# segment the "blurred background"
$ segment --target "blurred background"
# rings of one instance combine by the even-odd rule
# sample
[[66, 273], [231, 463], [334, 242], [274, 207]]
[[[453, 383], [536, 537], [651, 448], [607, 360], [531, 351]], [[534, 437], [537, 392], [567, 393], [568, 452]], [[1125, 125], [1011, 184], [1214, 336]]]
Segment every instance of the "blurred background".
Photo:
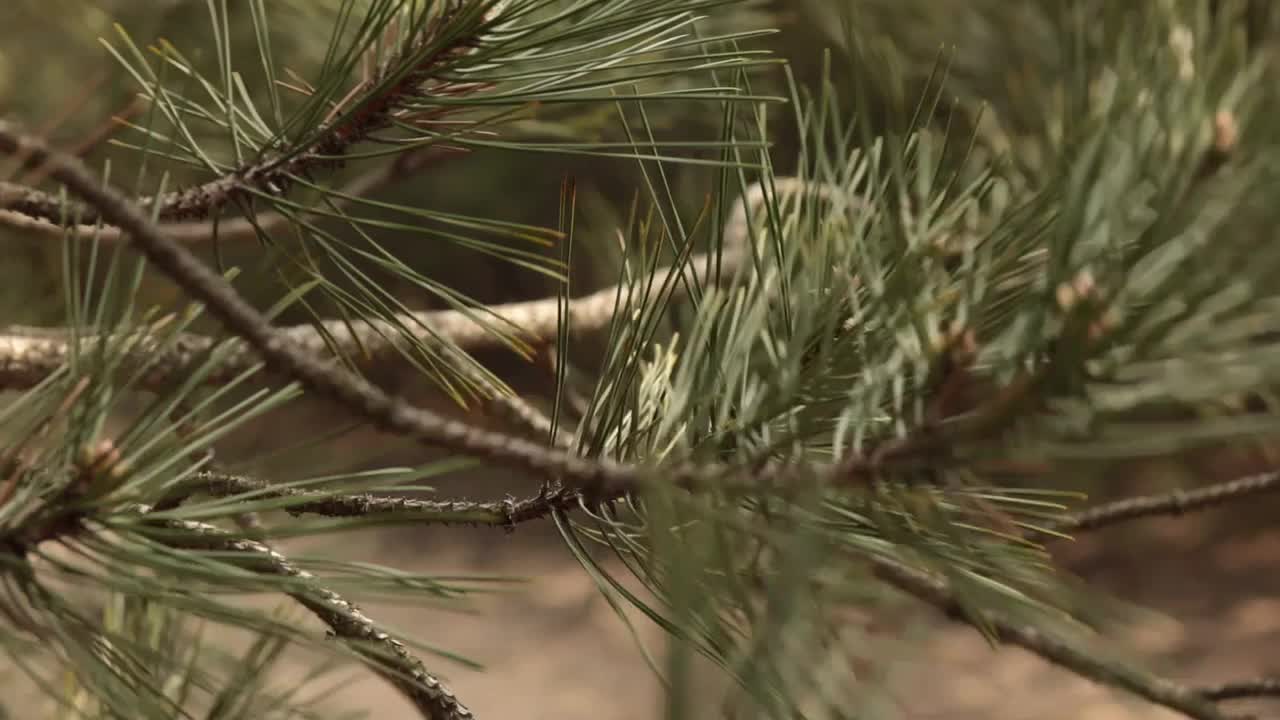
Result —
[[[477, 600], [466, 614], [407, 607], [366, 608], [392, 626], [485, 666], [483, 671], [435, 665], [480, 718], [637, 720], [659, 716], [663, 698], [635, 643], [660, 651], [663, 637], [638, 617], [635, 636], [605, 603], [549, 525], [532, 523], [513, 533], [467, 528], [382, 531], [302, 543], [308, 552], [366, 559], [415, 571], [525, 577], [527, 582]], [[1050, 150], [1043, 144], [1046, 89], [1061, 81], [1062, 50], [1052, 24], [1060, 2], [1031, 0], [784, 0], [728, 6], [707, 21], [720, 29], [774, 27], [779, 33], [752, 43], [790, 61], [790, 79], [782, 67], [752, 76], [758, 93], [788, 95], [790, 83], [813, 90], [828, 63], [842, 96], [871, 127], [900, 123], [910, 114], [940, 62], [948, 68], [943, 96], [954, 112], [941, 114], [960, 136], [977, 135], [979, 153], [1012, 153], [1014, 172], [1033, 178]], [[1163, 669], [1191, 682], [1280, 673], [1280, 537], [1274, 500], [1261, 502], [1184, 519], [1145, 521], [1058, 546], [1066, 568], [1118, 596], [1151, 609], [1125, 631], [1134, 645]], [[58, 145], [98, 162], [109, 157], [120, 177], [136, 173], [138, 157], [105, 141], [113, 135], [111, 117], [136, 114], [131, 80], [108, 56], [98, 38], [118, 39], [116, 23], [141, 47], [165, 38], [198, 64], [212, 61], [208, 4], [192, 0], [6, 0], [0, 8], [0, 113], [46, 133]], [[1016, 650], [993, 650], [972, 630], [906, 611], [899, 618], [849, 618], [861, 638], [888, 639], [873, 666], [851, 669], [850, 685], [864, 690], [869, 716], [916, 718], [1150, 718], [1173, 717], [1079, 680]], [[574, 295], [613, 283], [618, 267], [617, 234], [643, 184], [633, 160], [479, 150], [439, 155], [414, 174], [376, 192], [380, 200], [555, 228], [563, 180], [573, 178], [579, 195], [573, 266]], [[420, 463], [431, 456], [412, 444], [357, 427], [322, 406], [297, 401], [261, 418], [218, 445], [218, 460], [269, 479]], [[524, 268], [452, 245], [389, 231], [378, 238], [408, 265], [478, 300], [493, 303], [547, 297], [557, 292], [554, 282]], [[0, 324], [58, 324], [62, 317], [62, 243], [43, 235], [0, 228]], [[1078, 488], [1098, 499], [1226, 478], [1271, 465], [1270, 449], [1263, 444], [1126, 467]], [[303, 74], [320, 64], [335, 2], [271, 2], [279, 63]], [[370, 369], [371, 378], [418, 404], [487, 422], [480, 410], [461, 408], [414, 369], [392, 362]], [[531, 401], [546, 406], [555, 376], [549, 364], [494, 350], [477, 358]], [[440, 496], [491, 499], [529, 494], [538, 484], [526, 476], [458, 472], [435, 483]], [[334, 698], [340, 707], [372, 709], [371, 717], [411, 717], [400, 699], [376, 679], [358, 673]], [[587, 113], [558, 109], [559, 131], [595, 139], [626, 139], [615, 118], [598, 106]], [[769, 115], [774, 162], [780, 175], [796, 165], [795, 117], [781, 105]], [[712, 190], [713, 173], [697, 166], [674, 166], [670, 179], [686, 209], [697, 209]], [[652, 118], [658, 131], [696, 129], [706, 118], [676, 106]], [[604, 337], [576, 338], [571, 362], [589, 377]], [[1250, 41], [1264, 53], [1272, 35], [1264, 0], [1247, 9], [1258, 17]], [[250, 261], [260, 249], [253, 241], [215, 249], [227, 265]], [[407, 283], [392, 290], [412, 308], [439, 307], [438, 300]], [[174, 300], [174, 287], [149, 277], [143, 294], [157, 304]], [[231, 26], [252, 34], [249, 16], [231, 2]], [[266, 281], [246, 294], [267, 304], [280, 290]], [[368, 161], [344, 168], [339, 177], [352, 178], [371, 167]], [[529, 123], [510, 132], [544, 132]]]

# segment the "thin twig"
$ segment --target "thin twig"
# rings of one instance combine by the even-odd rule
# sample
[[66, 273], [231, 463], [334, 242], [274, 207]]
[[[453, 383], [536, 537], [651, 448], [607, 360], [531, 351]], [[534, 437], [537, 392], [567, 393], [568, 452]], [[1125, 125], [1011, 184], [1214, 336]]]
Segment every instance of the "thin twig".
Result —
[[1280, 697], [1280, 678], [1261, 678], [1256, 680], [1231, 682], [1198, 688], [1197, 692], [1203, 696], [1218, 701], [1238, 700], [1265, 697]]
[[[508, 327], [517, 339], [534, 344], [555, 339], [560, 318], [559, 298], [550, 298], [501, 304], [470, 310], [435, 310], [398, 316], [395, 322], [380, 319], [328, 320], [323, 322], [275, 329], [274, 334], [300, 351], [320, 358], [331, 354], [331, 348], [347, 356], [371, 360], [392, 354], [403, 337], [402, 327], [421, 329], [417, 341], [442, 343], [470, 351], [505, 347], [504, 339], [493, 326]], [[72, 353], [72, 332], [65, 329], [12, 326], [0, 331], [0, 387], [11, 389], [30, 388], [65, 365]], [[139, 342], [134, 352], [123, 360], [125, 366], [149, 365], [152, 369], [143, 379], [147, 387], [163, 387], [172, 380], [189, 376], [193, 366], [206, 362], [209, 351], [223, 340], [198, 334], [183, 334], [166, 349], [158, 349], [153, 342]], [[572, 332], [587, 333], [607, 328], [619, 303], [625, 305], [634, 287], [608, 287], [569, 302], [568, 316]], [[257, 365], [262, 360], [251, 343], [242, 340], [229, 347], [224, 359], [205, 379], [214, 385], [234, 377]], [[720, 260], [724, 274], [738, 267], [742, 255], [725, 251]], [[708, 264], [708, 256], [695, 255], [688, 264], [699, 274]], [[89, 331], [75, 332], [82, 347], [102, 339]], [[660, 287], [674, 268], [658, 270], [652, 283]], [[495, 319], [485, 322], [485, 315]]]
[[[1095, 654], [1082, 651], [1033, 627], [1016, 625], [993, 613], [986, 613], [985, 620], [1000, 642], [1019, 646], [1075, 674], [1106, 685], [1127, 690], [1151, 702], [1198, 720], [1226, 720], [1227, 716], [1218, 709], [1212, 699], [1185, 685], [1135, 668], [1108, 664]], [[902, 591], [931, 605], [953, 619], [965, 622], [971, 622], [946, 582], [886, 558], [872, 558], [876, 573], [882, 579]]]
[[[221, 218], [216, 222], [208, 220], [167, 222], [160, 225], [162, 232], [176, 241], [186, 244], [200, 244], [215, 241], [229, 243], [256, 239], [264, 235], [270, 235], [293, 222], [311, 217], [310, 213], [301, 211], [296, 218], [274, 211], [258, 214], [251, 220], [245, 217]], [[356, 177], [333, 194], [332, 203], [339, 210], [378, 189], [408, 178], [439, 160], [459, 154], [451, 148], [430, 146], [425, 148], [405, 151], [394, 160]], [[0, 224], [18, 230], [59, 238], [66, 235], [83, 240], [96, 240], [105, 244], [120, 243], [125, 237], [118, 226], [86, 224], [65, 225], [42, 218], [0, 208]], [[0, 199], [7, 192], [17, 192], [15, 187], [0, 183]]]
[[[240, 475], [215, 472], [197, 473], [198, 481], [207, 492], [218, 497], [251, 493], [258, 497], [302, 498], [314, 495], [317, 500], [289, 505], [286, 509], [293, 515], [312, 513], [340, 517], [387, 513], [409, 515], [425, 522], [505, 526], [543, 517], [556, 507], [567, 507], [575, 502], [575, 497], [535, 497], [512, 503], [478, 503], [467, 501], [420, 501], [363, 494], [349, 495], [281, 489], [268, 483]], [[1263, 493], [1280, 490], [1280, 473], [1266, 473], [1212, 485], [1196, 490], [1134, 498], [1098, 505], [1041, 527], [1045, 533], [1090, 530], [1130, 520], [1163, 515], [1178, 515]]]
[[[427, 523], [513, 527], [519, 523], [547, 516], [553, 509], [568, 509], [578, 502], [577, 495], [562, 492], [515, 501], [480, 503], [464, 501], [427, 501], [362, 494], [330, 494], [275, 487], [243, 476], [203, 473], [196, 475], [202, 490], [218, 497], [245, 496], [245, 500], [272, 498], [287, 500], [286, 511], [293, 515], [314, 514], [332, 517], [360, 517], [390, 515]], [[1128, 667], [1112, 666], [1032, 627], [1013, 625], [990, 613], [986, 619], [1002, 642], [1018, 645], [1068, 670], [1098, 682], [1128, 690], [1152, 702], [1179, 711], [1191, 718], [1214, 720], [1226, 717], [1208, 702], [1280, 694], [1280, 681], [1267, 679], [1226, 684], [1200, 689], [1186, 687], [1169, 680]], [[876, 567], [880, 577], [900, 589], [926, 601], [958, 620], [966, 617], [944, 582], [892, 561], [876, 559]]]
[[[496, 328], [510, 332], [513, 339], [535, 345], [553, 342], [563, 320], [575, 334], [596, 332], [608, 327], [618, 306], [628, 306], [634, 287], [629, 284], [608, 287], [569, 301], [567, 315], [561, 319], [560, 297], [492, 305], [476, 309], [424, 311], [396, 316], [394, 321], [363, 319], [352, 322], [340, 319], [280, 329], [297, 347], [319, 357], [333, 351], [369, 362], [393, 353], [405, 327], [417, 330], [415, 341], [436, 343], [469, 351], [502, 348], [508, 341]], [[73, 337], [83, 345], [104, 340], [88, 330], [11, 326], [0, 332], [0, 388], [19, 390], [32, 387], [63, 366], [71, 356]], [[765, 196], [758, 182], [734, 203], [726, 228], [723, 250], [717, 258], [706, 254], [693, 255], [679, 272], [694, 272], [704, 284], [717, 269], [722, 280], [732, 278], [746, 263], [750, 219], [757, 216]], [[186, 379], [193, 364], [202, 363], [219, 339], [195, 334], [183, 334], [157, 359], [157, 349], [147, 342], [139, 343], [135, 352], [122, 360], [126, 367], [146, 363], [154, 369], [142, 378], [147, 387], [160, 388], [177, 378]], [[393, 163], [353, 182], [341, 195], [360, 196], [381, 185], [417, 171], [433, 157], [425, 151], [407, 151]], [[204, 382], [217, 385], [257, 365], [259, 358], [246, 343], [237, 343]], [[242, 218], [218, 224], [218, 238], [257, 237], [256, 226], [268, 232], [288, 218], [278, 213], [267, 213], [253, 222]], [[213, 226], [207, 222], [160, 224], [160, 232], [177, 243], [195, 243], [211, 238]], [[0, 211], [0, 224], [19, 224], [62, 232], [60, 226]], [[116, 242], [123, 236], [118, 227], [78, 226], [85, 236]], [[778, 195], [801, 193], [806, 186], [793, 177], [776, 180]], [[665, 287], [674, 268], [659, 269], [647, 286]], [[676, 283], [672, 299], [685, 298], [686, 283]], [[519, 419], [528, 419], [530, 414], [516, 409]]]
[[1168, 493], [1130, 498], [1103, 504], [1067, 516], [1057, 522], [1044, 524], [1044, 531], [1066, 533], [1092, 530], [1136, 519], [1157, 516], [1177, 516], [1214, 507], [1218, 505], [1260, 494], [1280, 491], [1280, 472], [1273, 471], [1235, 479], [1192, 490], [1176, 490]]
[[433, 501], [368, 494], [335, 493], [280, 487], [247, 476], [217, 472], [199, 472], [193, 477], [192, 489], [218, 497], [234, 497], [245, 502], [264, 500], [283, 500], [281, 510], [295, 516], [310, 514], [339, 518], [390, 516], [421, 523], [512, 528], [518, 524], [547, 517], [556, 509], [567, 510], [577, 506], [580, 497], [572, 491], [552, 491], [524, 499], [493, 502], [478, 502], [463, 500]]
[[[265, 544], [252, 540], [233, 537], [216, 526], [190, 521], [169, 520], [165, 522], [166, 526], [189, 534], [187, 541], [170, 543], [192, 549], [208, 546], [243, 554], [244, 558], [253, 559], [262, 571], [307, 581], [302, 588], [287, 593], [328, 626], [337, 637], [357, 642], [353, 647], [377, 673], [396, 687], [429, 720], [469, 720], [473, 715], [439, 679], [428, 672], [422, 662], [409, 651], [405, 644], [387, 633], [354, 605], [336, 593], [320, 585], [312, 574], [295, 566], [285, 557]], [[374, 650], [358, 644], [371, 645], [382, 649]], [[197, 538], [208, 541], [202, 544]]]

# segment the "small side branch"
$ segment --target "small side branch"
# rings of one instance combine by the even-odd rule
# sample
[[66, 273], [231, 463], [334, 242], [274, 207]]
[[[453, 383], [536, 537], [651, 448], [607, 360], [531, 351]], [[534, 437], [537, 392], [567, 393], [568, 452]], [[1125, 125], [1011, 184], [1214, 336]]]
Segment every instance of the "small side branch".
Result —
[[[1197, 720], [1225, 720], [1229, 718], [1216, 707], [1215, 700], [1188, 686], [1130, 667], [1109, 665], [1093, 654], [1082, 651], [1033, 627], [1016, 625], [993, 613], [988, 613], [985, 619], [1000, 642], [1021, 647], [1075, 674], [1109, 686], [1124, 689], [1153, 703], [1170, 709]], [[946, 582], [886, 558], [872, 558], [876, 574], [894, 587], [931, 605], [952, 619], [968, 622], [965, 613]]]
[[[280, 231], [295, 220], [279, 212], [258, 213], [253, 220], [241, 217], [210, 220], [168, 222], [160, 225], [162, 232], [177, 242], [194, 245], [215, 241], [229, 243], [251, 240]], [[442, 148], [427, 147], [419, 150], [409, 150], [397, 156], [395, 160], [357, 177], [334, 193], [331, 201], [338, 209], [349, 205], [353, 198], [362, 198], [379, 189], [410, 177], [438, 160], [453, 155]], [[68, 234], [79, 240], [94, 240], [106, 244], [115, 244], [128, 239], [117, 226], [90, 224], [65, 225], [37, 216], [26, 215], [15, 211], [0, 209], [0, 224], [14, 229], [59, 239]], [[0, 199], [8, 192], [17, 192], [14, 186], [0, 182]], [[305, 211], [298, 215], [304, 220], [310, 217]]]
[[[320, 326], [303, 325], [274, 329], [277, 336], [314, 357], [325, 357], [334, 349], [349, 356], [374, 359], [391, 355], [403, 333], [399, 326], [420, 329], [419, 341], [446, 343], [467, 351], [500, 348], [505, 341], [494, 327], [512, 329], [518, 338], [537, 344], [555, 340], [560, 320], [560, 299], [555, 297], [495, 305], [475, 309], [426, 311], [398, 317], [396, 323], [383, 320], [324, 320]], [[72, 355], [71, 334], [68, 330], [17, 326], [0, 331], [0, 387], [17, 390], [32, 387], [62, 367]], [[136, 351], [124, 362], [137, 366], [144, 364], [153, 369], [144, 376], [148, 387], [159, 387], [190, 374], [190, 368], [206, 359], [208, 353], [221, 339], [184, 333], [158, 358], [153, 342], [136, 341]], [[617, 307], [629, 301], [633, 286], [612, 286], [570, 301], [567, 318], [574, 333], [587, 333], [607, 328]], [[261, 355], [248, 342], [239, 341], [205, 381], [216, 384], [238, 375], [259, 363]], [[700, 273], [714, 265], [706, 255], [695, 255], [683, 271]], [[719, 261], [726, 276], [738, 267], [742, 254], [726, 251]], [[666, 268], [655, 273], [653, 284], [660, 287], [677, 268]], [[104, 339], [83, 332], [78, 339], [82, 346]]]
[[1156, 516], [1177, 516], [1214, 507], [1223, 504], [1261, 494], [1280, 491], [1280, 472], [1268, 472], [1223, 482], [1192, 490], [1179, 490], [1162, 494], [1138, 497], [1102, 504], [1068, 516], [1060, 521], [1046, 525], [1045, 531], [1066, 533], [1092, 530], [1137, 519]]
[[[328, 626], [337, 637], [357, 643], [354, 647], [377, 673], [386, 679], [408, 698], [424, 717], [433, 720], [469, 720], [474, 716], [438, 678], [434, 677], [403, 643], [379, 628], [377, 624], [354, 605], [336, 593], [315, 582], [309, 582], [301, 589], [289, 592], [293, 598]], [[257, 541], [236, 538], [214, 526], [195, 521], [166, 521], [167, 526], [194, 535], [188, 546], [207, 546], [240, 553], [262, 572], [311, 581], [315, 580], [313, 575], [293, 565], [280, 553]]]
[[1280, 678], [1261, 678], [1256, 680], [1232, 682], [1200, 688], [1196, 691], [1203, 696], [1217, 701], [1240, 700], [1264, 697], [1280, 697]]
[[392, 497], [370, 494], [338, 494], [279, 487], [245, 476], [213, 472], [199, 472], [194, 479], [198, 490], [217, 497], [243, 496], [244, 501], [279, 499], [285, 501], [281, 509], [295, 516], [310, 514], [332, 517], [365, 517], [387, 515], [423, 523], [451, 525], [509, 527], [546, 517], [558, 509], [568, 510], [579, 503], [579, 495], [571, 491], [555, 490], [525, 499], [496, 502], [477, 502], [462, 500], [436, 501]]

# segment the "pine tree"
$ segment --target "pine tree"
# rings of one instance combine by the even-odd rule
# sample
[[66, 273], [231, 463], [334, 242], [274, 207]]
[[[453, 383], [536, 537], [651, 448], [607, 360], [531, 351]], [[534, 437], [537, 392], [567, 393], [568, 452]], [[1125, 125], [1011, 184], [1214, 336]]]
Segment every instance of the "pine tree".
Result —
[[[458, 534], [549, 520], [620, 618], [637, 609], [671, 638], [652, 668], [662, 677], [670, 717], [699, 716], [693, 669], [708, 660], [731, 682], [718, 712], [728, 717], [864, 717], [866, 685], [850, 669], [863, 650], [846, 639], [842, 610], [889, 612], [909, 598], [1062, 668], [1192, 719], [1232, 718], [1234, 700], [1280, 695], [1280, 680], [1260, 678], [1200, 688], [1163, 675], [1105, 638], [1114, 607], [1055, 568], [1049, 546], [1073, 535], [1140, 517], [1191, 512], [1280, 488], [1274, 471], [1082, 508], [1078, 498], [1127, 461], [1172, 458], [1205, 447], [1254, 445], [1275, 432], [1280, 289], [1267, 236], [1280, 213], [1270, 191], [1280, 174], [1273, 32], [1280, 15], [1269, 2], [1050, 0], [870, 0], [763, 5], [682, 0], [334, 0], [330, 2], [175, 2], [84, 6], [65, 37], [104, 37], [97, 48], [61, 41], [69, 56], [105, 58], [110, 70], [86, 82], [51, 60], [15, 81], [36, 48], [36, 20], [56, 22], [47, 4], [20, 2], [6, 34], [0, 218], [6, 247], [0, 414], [0, 649], [63, 718], [279, 718], [328, 715], [324, 701], [282, 686], [271, 670], [288, 647], [311, 647], [378, 673], [428, 719], [458, 720], [472, 715], [437, 675], [452, 656], [423, 638], [392, 632], [357, 607], [363, 600], [452, 601], [482, 587], [482, 579], [441, 579], [372, 564], [286, 556], [281, 542], [365, 528], [452, 526]], [[345, 419], [430, 448], [439, 459], [410, 467], [327, 467], [281, 476], [238, 471], [286, 448], [286, 434], [262, 437], [259, 456], [228, 464], [217, 445], [270, 412], [306, 401], [324, 401]], [[524, 496], [495, 502], [427, 493], [420, 487], [465, 466], [528, 480]], [[478, 268], [545, 290], [545, 298], [507, 303], [467, 294], [455, 268]], [[546, 403], [527, 397], [478, 353], [551, 368]], [[386, 367], [405, 368], [445, 401], [428, 407], [387, 381]], [[233, 653], [215, 641], [220, 628], [253, 634], [248, 650]], [[423, 188], [466, 200], [474, 214], [442, 209]], [[578, 173], [613, 176], [614, 188], [579, 187]], [[266, 593], [291, 604], [265, 610], [243, 601]]]

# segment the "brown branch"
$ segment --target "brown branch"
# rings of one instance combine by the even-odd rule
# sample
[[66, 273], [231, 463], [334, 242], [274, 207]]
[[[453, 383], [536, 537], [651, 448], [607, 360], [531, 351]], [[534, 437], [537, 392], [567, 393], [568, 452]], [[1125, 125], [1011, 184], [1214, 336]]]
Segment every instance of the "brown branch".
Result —
[[[1094, 654], [1083, 651], [1034, 627], [1013, 624], [1001, 616], [988, 612], [983, 619], [1001, 643], [1019, 646], [1075, 674], [1109, 686], [1124, 689], [1153, 703], [1198, 720], [1227, 720], [1211, 698], [1192, 688], [1136, 668], [1108, 664]], [[934, 607], [952, 619], [967, 623], [971, 622], [946, 582], [894, 561], [883, 558], [872, 558], [877, 576], [902, 591]]]
[[[513, 340], [535, 346], [555, 341], [561, 321], [567, 322], [573, 333], [591, 333], [607, 328], [618, 306], [632, 303], [633, 286], [622, 283], [571, 300], [562, 319], [560, 299], [555, 297], [472, 308], [426, 311], [399, 315], [392, 321], [373, 319], [323, 321], [320, 326], [300, 325], [277, 330], [302, 350], [319, 357], [334, 351], [370, 362], [395, 352], [405, 327], [417, 329], [415, 341], [437, 343], [469, 351], [502, 348]], [[0, 331], [0, 388], [28, 389], [63, 367], [71, 355], [72, 333], [65, 329], [11, 326]], [[127, 369], [145, 368], [144, 386], [155, 388], [187, 375], [221, 339], [186, 333], [163, 349], [154, 342], [140, 341], [122, 361]], [[704, 254], [690, 257], [686, 268], [659, 268], [647, 286], [664, 287], [674, 272], [693, 272], [705, 282], [717, 268], [723, 281], [731, 277], [745, 265], [747, 210], [763, 200], [757, 185], [745, 202], [740, 197], [731, 213], [723, 250], [718, 258]], [[356, 181], [343, 192], [354, 197], [418, 169], [429, 159], [426, 153], [409, 152], [384, 169]], [[234, 342], [224, 360], [205, 379], [206, 384], [220, 384], [254, 367], [261, 359], [245, 341]], [[211, 224], [203, 222], [160, 225], [163, 235], [174, 242], [200, 242], [211, 237]], [[254, 223], [241, 219], [220, 224], [218, 237], [255, 235]], [[124, 236], [119, 227], [79, 226], [84, 233], [117, 240]], [[256, 221], [267, 231], [288, 219], [275, 212]], [[82, 345], [102, 340], [89, 330], [75, 333]], [[779, 181], [780, 192], [798, 192], [798, 183]], [[673, 300], [685, 297], [686, 283], [674, 283]], [[530, 420], [532, 416], [525, 409], [512, 407], [517, 419]], [[42, 227], [60, 230], [55, 225], [41, 222]], [[5, 212], [0, 210], [0, 223], [7, 222]]]
[[1177, 516], [1207, 509], [1229, 502], [1261, 494], [1280, 491], [1280, 472], [1273, 471], [1244, 477], [1192, 490], [1176, 490], [1168, 493], [1130, 498], [1103, 504], [1067, 516], [1056, 522], [1045, 524], [1041, 529], [1049, 532], [1088, 531], [1132, 520], [1156, 516]]
[[[396, 322], [421, 331], [417, 341], [442, 343], [471, 351], [503, 347], [506, 342], [494, 326], [510, 328], [515, 338], [535, 345], [555, 341], [562, 311], [559, 298], [551, 298], [494, 305], [474, 309], [424, 311], [398, 317]], [[310, 324], [274, 329], [274, 334], [300, 351], [316, 357], [328, 357], [332, 347], [342, 354], [371, 361], [395, 353], [397, 342], [404, 342], [402, 329], [392, 322], [375, 318], [350, 322], [337, 319], [321, 322], [322, 331]], [[30, 388], [64, 366], [71, 356], [71, 333], [63, 329], [14, 326], [0, 331], [0, 387], [12, 389]], [[162, 387], [175, 378], [187, 377], [196, 365], [205, 361], [207, 353], [223, 339], [186, 333], [163, 349], [151, 341], [138, 342], [123, 362], [126, 367], [148, 369], [143, 381], [149, 387]], [[607, 328], [619, 303], [624, 306], [631, 300], [631, 286], [609, 287], [569, 301], [567, 317], [572, 333], [589, 333]], [[236, 340], [223, 361], [204, 379], [208, 384], [222, 383], [261, 363], [261, 357], [250, 342]], [[719, 261], [726, 276], [737, 268], [743, 256], [726, 250]], [[705, 267], [714, 267], [708, 255], [697, 255], [688, 264], [700, 275]], [[652, 284], [660, 287], [676, 269], [669, 268], [656, 271]], [[90, 332], [81, 332], [79, 341], [83, 346], [99, 340]], [[171, 243], [170, 237], [156, 235]]]
[[263, 572], [307, 581], [305, 585], [287, 593], [328, 626], [337, 637], [359, 643], [353, 647], [377, 673], [393, 685], [429, 720], [469, 720], [473, 715], [440, 680], [427, 671], [421, 661], [408, 650], [404, 643], [388, 634], [354, 605], [336, 593], [320, 585], [312, 574], [295, 566], [282, 555], [265, 544], [252, 540], [235, 538], [216, 526], [190, 521], [169, 520], [165, 526], [187, 533], [183, 541], [169, 541], [172, 545], [193, 549], [208, 547], [240, 553]]
[[[197, 244], [209, 242], [237, 242], [256, 239], [262, 235], [271, 235], [299, 218], [306, 219], [312, 215], [301, 211], [296, 219], [275, 211], [258, 214], [253, 220], [243, 217], [181, 222], [161, 223], [161, 231], [175, 241], [186, 244]], [[421, 149], [404, 151], [393, 161], [356, 177], [333, 194], [332, 202], [340, 209], [350, 205], [354, 199], [364, 197], [378, 189], [410, 177], [440, 159], [450, 156], [446, 147], [429, 146]], [[59, 238], [69, 233], [74, 238], [112, 244], [120, 242], [125, 238], [120, 228], [109, 225], [82, 224], [67, 225], [14, 211], [0, 209], [0, 224], [18, 230]], [[16, 192], [16, 186], [0, 181], [0, 207], [6, 194]]]
[[[288, 505], [285, 509], [295, 515], [311, 513], [339, 517], [352, 517], [364, 514], [407, 514], [426, 522], [450, 524], [507, 526], [545, 516], [557, 507], [566, 509], [577, 502], [576, 495], [534, 497], [516, 502], [480, 503], [465, 501], [422, 501], [366, 495], [348, 495], [281, 489], [270, 484], [243, 476], [203, 471], [196, 476], [203, 489], [217, 497], [251, 493], [257, 497], [287, 498], [298, 499], [314, 496], [317, 500]], [[1265, 473], [1213, 485], [1197, 490], [1134, 498], [1099, 505], [1040, 528], [1046, 533], [1090, 530], [1130, 520], [1163, 515], [1180, 515], [1258, 494], [1280, 490], [1280, 473]]]
[[1202, 696], [1219, 701], [1238, 700], [1265, 697], [1280, 697], [1280, 678], [1261, 678], [1256, 680], [1246, 681], [1239, 681], [1198, 688], [1197, 692]]
[[[332, 350], [370, 362], [393, 353], [405, 327], [418, 329], [416, 341], [440, 343], [469, 351], [495, 349], [509, 342], [498, 330], [510, 331], [512, 338], [535, 346], [554, 342], [562, 317], [559, 297], [459, 310], [423, 311], [397, 317], [394, 322], [367, 318], [350, 323], [341, 319], [322, 322], [320, 329], [308, 324], [277, 330], [301, 349], [320, 358]], [[0, 388], [23, 389], [30, 388], [65, 365], [71, 354], [72, 333], [64, 329], [14, 326], [0, 330]], [[163, 387], [174, 378], [185, 378], [221, 339], [187, 333], [163, 350], [151, 342], [140, 342], [122, 362], [129, 369], [148, 369], [143, 381], [148, 388]], [[686, 266], [705, 282], [718, 266], [723, 280], [733, 276], [745, 263], [749, 216], [755, 216], [765, 196], [757, 183], [731, 210], [722, 253], [716, 259], [710, 255], [693, 255]], [[605, 288], [570, 301], [565, 320], [573, 333], [591, 333], [607, 328], [618, 306], [631, 303], [633, 288], [627, 284]], [[354, 197], [415, 170], [428, 159], [411, 151], [383, 170], [358, 180], [343, 192]], [[204, 379], [209, 385], [224, 382], [259, 364], [259, 357], [247, 343], [237, 341], [221, 364]], [[168, 239], [183, 243], [209, 239], [212, 226], [206, 222], [161, 225], [159, 229]], [[220, 238], [256, 234], [248, 219], [222, 222], [218, 232]], [[124, 236], [117, 227], [80, 226], [84, 233], [117, 240]], [[777, 181], [778, 194], [798, 193], [804, 188], [796, 179], [784, 178]], [[673, 268], [658, 269], [648, 286], [661, 288], [669, 281]], [[287, 218], [274, 212], [257, 221], [267, 231]], [[98, 341], [89, 330], [75, 333], [82, 345]], [[686, 283], [674, 283], [673, 300], [685, 297]], [[60, 231], [56, 225], [41, 221], [40, 226]], [[517, 415], [527, 420], [529, 413], [512, 408]], [[7, 222], [5, 212], [0, 210], [0, 223]]]
[[[269, 366], [368, 421], [377, 428], [411, 437], [426, 445], [445, 448], [534, 473], [549, 480], [560, 481], [590, 497], [617, 497], [652, 479], [647, 467], [621, 464], [609, 459], [585, 459], [559, 448], [550, 448], [505, 434], [487, 431], [413, 406], [388, 395], [363, 379], [327, 362], [288, 333], [277, 330], [260, 313], [241, 298], [224, 278], [214, 273], [180, 245], [167, 238], [138, 208], [114, 190], [100, 186], [80, 161], [51, 150], [39, 140], [21, 134], [7, 124], [0, 124], [0, 150], [50, 164], [53, 176], [133, 238], [131, 245], [185, 290], [244, 343], [243, 348], [255, 352]], [[662, 473], [670, 484], [685, 487], [701, 486], [724, 480], [741, 468], [680, 464]], [[757, 478], [792, 468], [779, 467], [758, 468]], [[848, 473], [844, 463], [824, 471], [837, 476]], [[600, 306], [588, 304], [570, 308], [580, 310], [600, 310]], [[606, 317], [612, 319], [612, 304]]]
[[392, 497], [370, 494], [338, 494], [281, 487], [245, 476], [215, 472], [200, 472], [194, 476], [191, 489], [219, 497], [232, 497], [248, 502], [260, 500], [281, 500], [280, 509], [294, 516], [310, 514], [339, 518], [350, 518], [383, 515], [432, 524], [513, 528], [517, 524], [548, 517], [554, 510], [570, 510], [580, 502], [578, 493], [566, 490], [553, 490], [526, 499], [495, 502], [477, 502], [461, 500], [437, 501]]
[[[279, 488], [241, 476], [201, 473], [198, 477], [203, 490], [218, 496], [240, 496], [277, 498], [289, 501], [284, 509], [293, 514], [313, 513], [333, 517], [359, 517], [382, 514], [395, 515], [426, 522], [510, 527], [548, 514], [554, 509], [569, 509], [578, 499], [574, 495], [562, 493], [515, 502], [485, 503], [425, 501], [364, 495], [336, 495]], [[1280, 694], [1280, 680], [1262, 679], [1195, 689], [1130, 667], [1115, 666], [1033, 627], [1013, 624], [991, 612], [983, 618], [1001, 643], [1016, 645], [1078, 675], [1103, 684], [1127, 690], [1154, 703], [1202, 720], [1220, 720], [1226, 717], [1212, 702]], [[945, 581], [885, 558], [872, 559], [878, 578], [931, 605], [956, 621], [970, 621]]]

